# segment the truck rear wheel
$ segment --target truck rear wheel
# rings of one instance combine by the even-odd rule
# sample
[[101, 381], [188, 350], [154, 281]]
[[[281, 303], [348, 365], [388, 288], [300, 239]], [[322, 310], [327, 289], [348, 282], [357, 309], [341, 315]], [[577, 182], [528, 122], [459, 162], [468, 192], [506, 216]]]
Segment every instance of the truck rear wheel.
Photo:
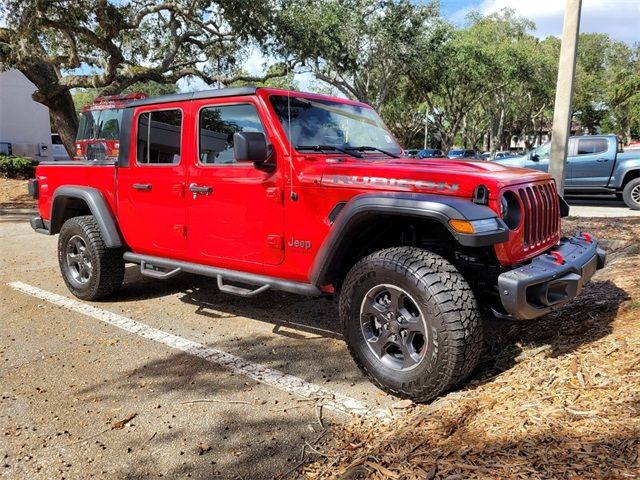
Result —
[[340, 297], [339, 308], [348, 347], [357, 364], [375, 384], [388, 393], [421, 402], [428, 401], [454, 387], [468, 376], [477, 364], [481, 350], [482, 340], [481, 320], [473, 293], [468, 284], [454, 266], [436, 254], [414, 247], [396, 247], [375, 252], [357, 263], [347, 275]]
[[123, 281], [125, 268], [122, 249], [107, 248], [95, 218], [89, 215], [70, 218], [63, 225], [60, 232], [58, 243], [58, 259], [63, 278], [68, 288], [76, 297], [86, 300], [95, 300], [109, 295], [121, 287]]
[[628, 182], [625, 186], [623, 192], [623, 199], [626, 205], [631, 209], [636, 210], [640, 210], [640, 178], [636, 178]]

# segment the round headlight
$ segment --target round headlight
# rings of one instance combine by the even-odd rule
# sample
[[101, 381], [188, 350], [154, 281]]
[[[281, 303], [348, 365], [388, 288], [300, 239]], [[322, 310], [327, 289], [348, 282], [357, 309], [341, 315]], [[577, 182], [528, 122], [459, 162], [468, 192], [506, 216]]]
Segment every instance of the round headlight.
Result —
[[513, 192], [508, 191], [504, 193], [501, 199], [501, 216], [508, 227], [512, 230], [516, 228], [520, 225], [522, 217], [522, 213], [520, 205], [516, 196]]

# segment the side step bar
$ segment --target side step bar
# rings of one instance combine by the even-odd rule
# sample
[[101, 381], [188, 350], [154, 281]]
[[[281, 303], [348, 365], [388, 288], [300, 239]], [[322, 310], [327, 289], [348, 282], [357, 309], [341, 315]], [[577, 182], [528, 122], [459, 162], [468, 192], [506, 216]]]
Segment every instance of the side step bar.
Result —
[[[125, 252], [123, 256], [125, 261], [141, 265], [141, 274], [158, 279], [167, 279], [183, 272], [212, 277], [217, 279], [219, 289], [223, 292], [247, 297], [251, 297], [270, 289], [309, 296], [320, 296], [324, 294], [313, 284], [285, 280], [274, 277], [214, 267], [205, 265], [130, 252]], [[259, 287], [253, 290], [226, 284], [225, 280]]]
[[223, 283], [223, 279], [222, 275], [217, 275], [217, 285], [220, 291], [226, 293], [240, 296], [245, 297], [253, 297], [269, 289], [271, 284], [265, 284], [253, 290], [247, 289], [240, 287], [231, 285], [227, 285]]

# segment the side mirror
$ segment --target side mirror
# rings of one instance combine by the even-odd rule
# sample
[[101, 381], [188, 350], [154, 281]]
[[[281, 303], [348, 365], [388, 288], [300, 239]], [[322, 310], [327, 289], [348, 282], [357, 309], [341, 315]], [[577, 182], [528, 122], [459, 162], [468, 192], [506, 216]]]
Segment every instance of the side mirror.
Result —
[[265, 134], [260, 132], [239, 132], [233, 134], [234, 150], [234, 155], [237, 162], [253, 162], [257, 164], [262, 163], [269, 157], [269, 149], [267, 143]]
[[534, 152], [532, 152], [529, 156], [530, 160], [536, 162], [538, 162], [540, 159], [538, 154]]

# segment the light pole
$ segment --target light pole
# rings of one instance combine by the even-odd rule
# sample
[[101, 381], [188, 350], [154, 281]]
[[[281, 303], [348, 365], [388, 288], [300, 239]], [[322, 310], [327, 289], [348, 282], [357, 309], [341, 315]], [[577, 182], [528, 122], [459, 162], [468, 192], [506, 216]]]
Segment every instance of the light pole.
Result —
[[571, 107], [576, 65], [576, 56], [578, 43], [581, 7], [582, 0], [567, 0], [563, 28], [554, 111], [551, 146], [549, 164], [549, 173], [554, 177], [559, 194], [563, 196], [564, 190], [566, 158], [572, 116]]
[[424, 147], [425, 151], [427, 149], [428, 141], [428, 110], [425, 114], [424, 122], [425, 126], [424, 139]]

